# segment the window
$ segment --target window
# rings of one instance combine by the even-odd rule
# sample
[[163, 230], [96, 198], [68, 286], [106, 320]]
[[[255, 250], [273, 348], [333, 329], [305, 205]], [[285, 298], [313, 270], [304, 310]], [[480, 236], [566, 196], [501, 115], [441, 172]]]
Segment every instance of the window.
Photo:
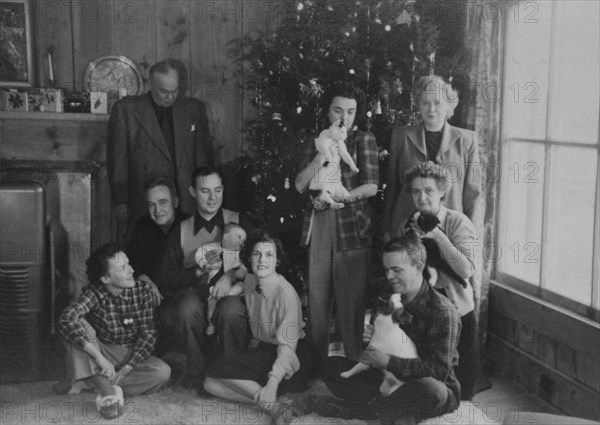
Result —
[[498, 233], [499, 248], [496, 272], [498, 279], [510, 282], [585, 315], [597, 317], [600, 303], [598, 265], [600, 255], [599, 180], [600, 71], [599, 66], [600, 10], [598, 1], [527, 1], [515, 3], [506, 8], [502, 112], [501, 169]]

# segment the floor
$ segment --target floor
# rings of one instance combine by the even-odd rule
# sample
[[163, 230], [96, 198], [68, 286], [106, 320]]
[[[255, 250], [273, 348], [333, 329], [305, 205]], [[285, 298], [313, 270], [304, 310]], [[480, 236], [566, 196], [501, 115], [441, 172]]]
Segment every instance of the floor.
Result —
[[[177, 384], [152, 395], [127, 398], [124, 415], [115, 420], [105, 421], [99, 417], [95, 406], [93, 394], [88, 393], [60, 396], [52, 393], [52, 387], [64, 374], [61, 357], [54, 348], [44, 355], [45, 371], [50, 371], [42, 374], [40, 382], [1, 384], [0, 388], [1, 424], [13, 425], [36, 424], [98, 424], [102, 423], [145, 424], [269, 424], [269, 417], [252, 406], [226, 402], [213, 398], [201, 398], [195, 391], [186, 389]], [[517, 383], [497, 377], [492, 377], [492, 388], [477, 394], [471, 403], [462, 404], [456, 413], [429, 420], [428, 424], [500, 424], [509, 417], [515, 423], [540, 424], [545, 422], [536, 419], [536, 413], [562, 413]], [[336, 418], [325, 418], [313, 413], [308, 413], [292, 422], [296, 424], [367, 424], [360, 420], [349, 421]], [[3, 372], [2, 381], [7, 382], [7, 376], [26, 378], [31, 368], [31, 363], [24, 359], [10, 368], [5, 359], [0, 359]], [[331, 395], [321, 380], [316, 380], [308, 391], [297, 396], [301, 400], [309, 395]], [[331, 354], [342, 354], [336, 344], [332, 342]]]
[[[200, 398], [196, 392], [177, 385], [169, 387], [153, 395], [127, 398], [124, 415], [115, 420], [105, 421], [99, 417], [95, 407], [94, 396], [90, 392], [60, 397], [52, 392], [55, 379], [32, 383], [17, 383], [0, 385], [1, 416], [0, 421], [1, 425], [48, 424], [189, 424], [269, 424], [269, 418], [252, 406], [226, 402], [213, 398]], [[512, 418], [513, 422], [527, 424], [544, 423], [536, 419], [536, 413], [548, 413], [561, 414], [558, 410], [525, 389], [520, 384], [493, 376], [491, 388], [477, 394], [471, 403], [461, 404], [461, 408], [455, 413], [432, 419], [426, 423], [439, 425], [446, 424], [500, 424], [507, 418]], [[351, 424], [360, 425], [368, 423], [359, 419], [350, 421], [336, 418], [325, 418], [312, 413], [308, 413], [292, 422], [296, 424]], [[306, 393], [296, 396], [301, 398], [310, 395], [331, 395], [321, 380], [316, 380]]]

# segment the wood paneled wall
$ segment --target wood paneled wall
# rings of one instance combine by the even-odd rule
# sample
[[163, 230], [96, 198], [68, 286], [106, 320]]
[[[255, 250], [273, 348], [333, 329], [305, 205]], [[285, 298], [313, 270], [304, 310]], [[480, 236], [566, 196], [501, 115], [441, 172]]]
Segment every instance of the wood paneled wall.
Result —
[[497, 282], [492, 282], [490, 288], [488, 352], [501, 374], [520, 382], [527, 388], [570, 415], [596, 420], [600, 417], [600, 339], [600, 325], [590, 320], [582, 318], [572, 313]]
[[215, 162], [221, 165], [239, 156], [242, 148], [242, 133], [244, 122], [253, 116], [254, 111], [244, 97], [239, 76], [235, 76], [233, 60], [227, 54], [229, 42], [253, 31], [272, 29], [285, 9], [283, 0], [259, 2], [234, 0], [31, 0], [32, 21], [35, 25], [37, 69], [37, 85], [44, 86], [48, 81], [48, 69], [47, 50], [53, 49], [55, 77], [62, 88], [82, 89], [84, 71], [89, 63], [100, 57], [108, 55], [123, 55], [137, 63], [143, 69], [146, 79], [148, 69], [153, 63], [168, 57], [179, 59], [189, 70], [183, 81], [189, 95], [202, 99], [206, 104], [214, 140]]

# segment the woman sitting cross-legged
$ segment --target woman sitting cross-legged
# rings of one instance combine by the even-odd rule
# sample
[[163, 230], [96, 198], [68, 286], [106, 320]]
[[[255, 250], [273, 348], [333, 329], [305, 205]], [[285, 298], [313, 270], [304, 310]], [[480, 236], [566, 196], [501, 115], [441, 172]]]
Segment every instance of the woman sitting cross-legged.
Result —
[[242, 253], [242, 258], [251, 272], [247, 276], [244, 283], [244, 294], [253, 338], [247, 352], [230, 354], [218, 359], [209, 366], [203, 388], [209, 393], [222, 398], [239, 402], [256, 402], [261, 409], [271, 415], [273, 424], [288, 424], [298, 413], [291, 401], [277, 396], [286, 392], [297, 392], [305, 390], [310, 373], [312, 361], [312, 351], [309, 344], [304, 338], [301, 302], [293, 286], [278, 272], [284, 259], [281, 241], [272, 237], [262, 230], [248, 238]]

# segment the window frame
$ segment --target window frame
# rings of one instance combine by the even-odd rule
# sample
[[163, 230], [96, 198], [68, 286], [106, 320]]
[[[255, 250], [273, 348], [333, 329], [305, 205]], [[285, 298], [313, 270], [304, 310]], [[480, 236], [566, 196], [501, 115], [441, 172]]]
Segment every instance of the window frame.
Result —
[[[498, 158], [501, 170], [510, 165], [505, 163], [508, 159], [505, 152], [509, 144], [514, 142], [533, 143], [544, 145], [544, 164], [542, 227], [541, 234], [539, 284], [532, 283], [500, 271], [496, 260], [493, 265], [492, 272], [493, 280], [506, 284], [514, 288], [568, 310], [574, 313], [600, 323], [600, 265], [598, 259], [600, 255], [600, 123], [598, 130], [596, 144], [577, 142], [570, 142], [566, 143], [548, 138], [550, 121], [549, 116], [553, 99], [551, 89], [545, 104], [546, 118], [546, 137], [542, 140], [506, 136], [505, 109], [505, 100], [503, 96], [499, 109], [499, 133]], [[545, 248], [548, 236], [548, 204], [551, 179], [549, 179], [552, 155], [551, 151], [554, 146], [565, 146], [580, 149], [588, 149], [595, 150], [597, 159], [596, 166], [595, 211], [594, 209], [592, 268], [590, 299], [589, 306], [551, 291], [545, 288], [546, 276], [545, 264], [547, 263], [548, 249]], [[507, 87], [507, 60], [508, 20], [512, 15], [504, 12], [501, 16], [499, 40], [501, 45], [499, 50], [501, 55], [499, 59], [501, 87]], [[502, 201], [506, 201], [504, 191], [509, 189], [503, 186], [503, 177], [496, 180], [498, 201], [495, 206], [494, 240], [501, 242], [500, 216], [503, 212], [503, 206]], [[556, 63], [556, 59], [554, 54], [555, 33], [552, 29], [557, 10], [557, 2], [552, 2], [551, 38], [550, 42], [548, 66], [548, 86], [552, 87], [552, 71]], [[519, 3], [528, 3], [523, 0], [507, 3], [507, 7]]]

